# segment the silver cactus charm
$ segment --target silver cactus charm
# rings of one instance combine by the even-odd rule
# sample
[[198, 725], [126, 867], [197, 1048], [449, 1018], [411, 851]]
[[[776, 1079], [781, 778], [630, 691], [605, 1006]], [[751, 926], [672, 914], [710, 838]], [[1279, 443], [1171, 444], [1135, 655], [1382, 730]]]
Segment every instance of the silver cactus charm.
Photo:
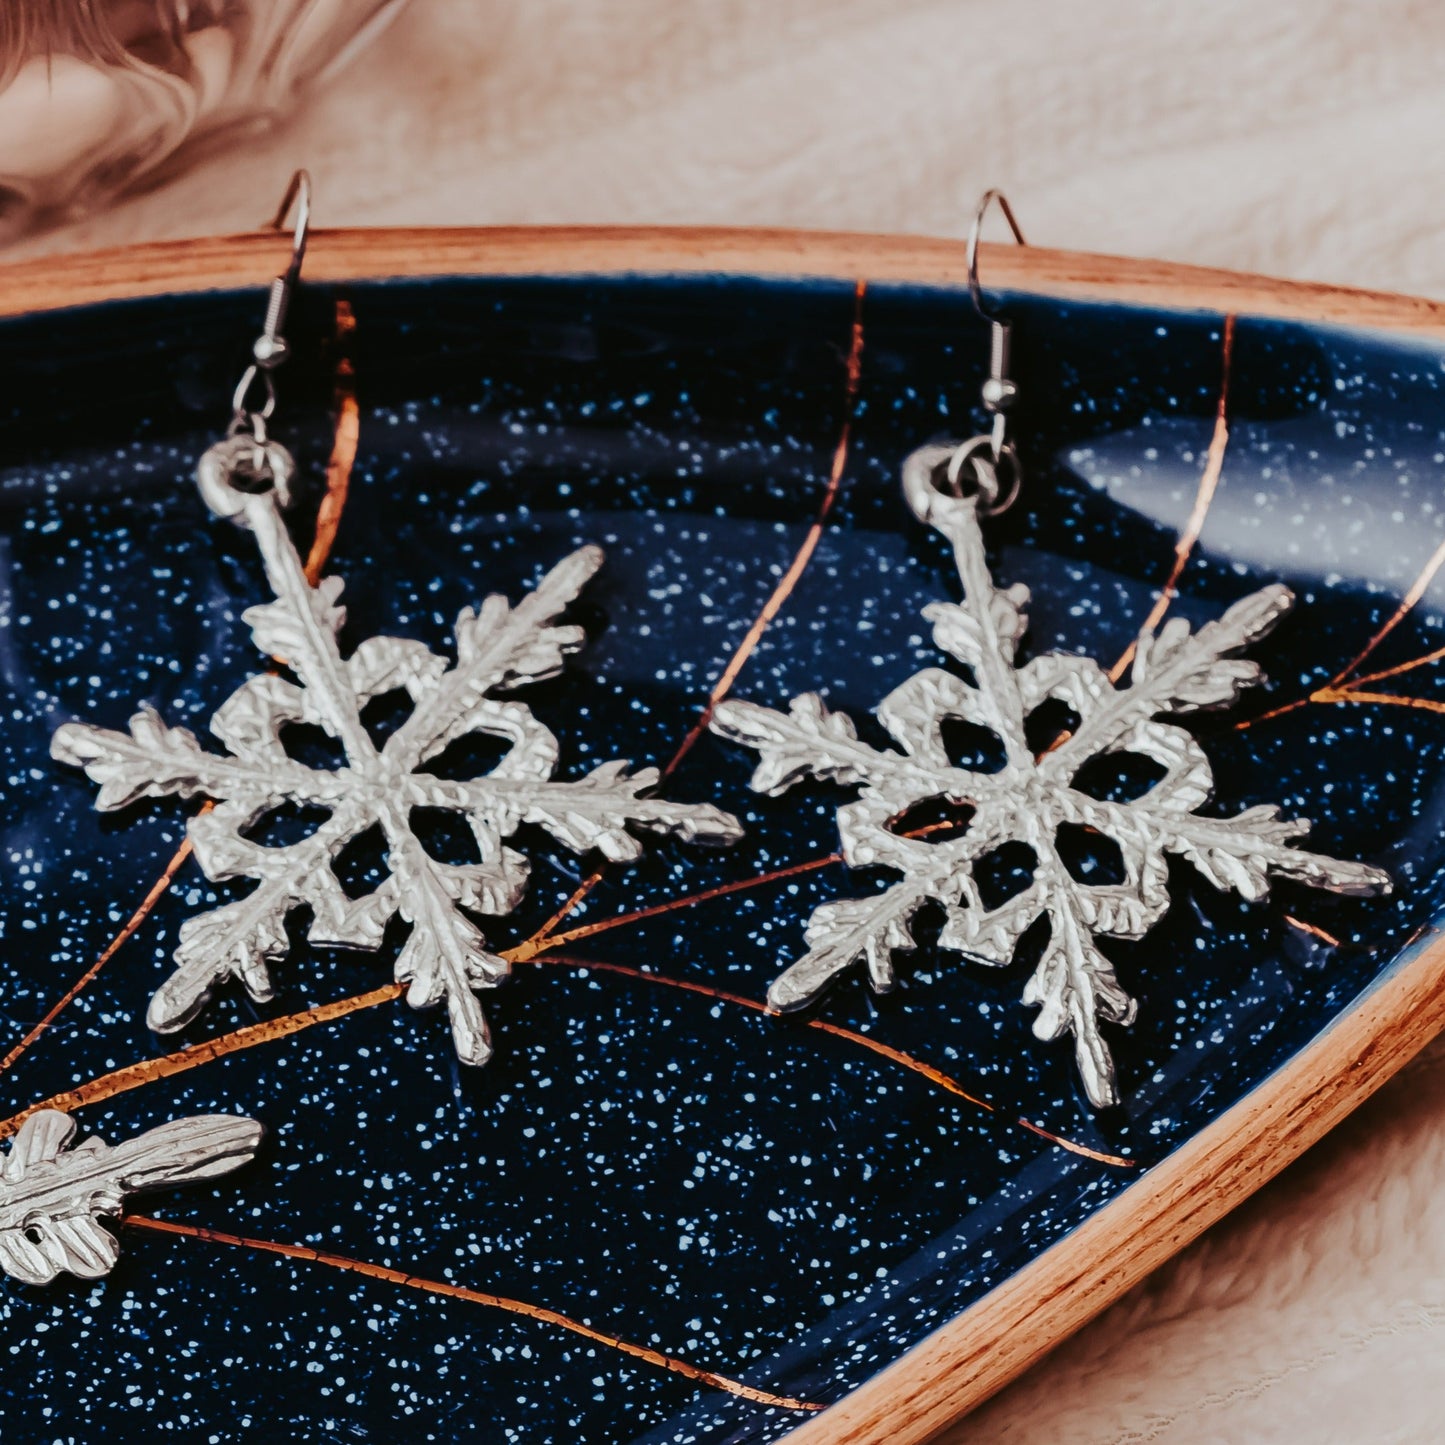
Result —
[[[904, 491], [916, 513], [950, 539], [965, 592], [962, 604], [938, 602], [925, 608], [937, 645], [971, 669], [971, 681], [937, 668], [921, 671], [885, 698], [875, 714], [902, 751], [878, 750], [859, 740], [853, 723], [810, 692], [794, 699], [787, 715], [742, 700], [724, 702], [711, 721], [715, 731], [760, 752], [752, 788], [776, 796], [806, 777], [861, 787], [860, 796], [837, 812], [843, 855], [849, 866], [895, 869], [903, 879], [878, 895], [821, 905], [806, 926], [807, 952], [773, 982], [768, 1002], [781, 1012], [806, 1006], [842, 972], [861, 959], [875, 992], [895, 986], [893, 955], [913, 949], [910, 920], [931, 899], [946, 912], [940, 945], [986, 964], [1007, 965], [1024, 931], [1044, 914], [1050, 936], [1022, 998], [1040, 1009], [1032, 1029], [1043, 1040], [1071, 1032], [1087, 1096], [1098, 1108], [1118, 1102], [1114, 1065], [1099, 1022], [1130, 1024], [1136, 1008], [1095, 939], [1142, 937], [1168, 910], [1167, 855], [1184, 857], [1215, 886], [1262, 900], [1275, 876], [1354, 896], [1388, 891], [1391, 879], [1377, 867], [1323, 857], [1291, 845], [1308, 831], [1308, 821], [1282, 819], [1275, 805], [1252, 806], [1231, 819], [1200, 816], [1214, 789], [1209, 761], [1195, 737], [1157, 718], [1224, 706], [1262, 677], [1257, 664], [1233, 656], [1272, 628], [1294, 603], [1288, 588], [1271, 585], [1241, 600], [1195, 634], [1182, 618], [1140, 636], [1128, 686], [1116, 687], [1092, 658], [1049, 652], [1018, 666], [1014, 655], [1026, 628], [1027, 587], [995, 588], [986, 565], [978, 498], [946, 497], [933, 484], [953, 449], [929, 446], [914, 454], [905, 467]], [[1096, 798], [1073, 786], [1081, 766], [1100, 755], [1133, 753], [1153, 760], [1165, 773], [1147, 792], [1127, 803]], [[1091, 887], [1074, 878], [1059, 854], [1058, 833], [1068, 823], [1095, 830], [1118, 844], [1126, 876], [1121, 883]], [[1035, 856], [1031, 883], [998, 907], [984, 906], [974, 867], [1003, 843], [1024, 842]], [[953, 766], [941, 736], [948, 718], [981, 725], [1001, 740], [1007, 761], [997, 773]], [[938, 843], [902, 835], [891, 826], [902, 813], [930, 799], [970, 804], [974, 809], [963, 834]], [[1078, 728], [1051, 750], [1036, 757], [1024, 733], [1027, 717], [1049, 698], [1062, 700], [1080, 717]]]
[[[284, 524], [278, 489], [242, 490], [234, 486], [224, 442], [203, 459], [199, 475], [208, 505], [254, 531], [276, 599], [244, 613], [259, 650], [283, 661], [299, 682], [268, 672], [246, 681], [212, 718], [211, 730], [229, 752], [208, 753], [189, 730], [168, 727], [149, 706], [132, 717], [128, 734], [76, 722], [58, 728], [51, 747], [55, 758], [82, 767], [101, 788], [96, 807], [112, 811], [143, 797], [204, 795], [217, 803], [188, 825], [195, 856], [209, 879], [251, 878], [259, 885], [248, 896], [187, 921], [181, 930], [175, 971], [152, 999], [147, 1022], [158, 1032], [176, 1031], [194, 1018], [219, 983], [236, 976], [258, 1002], [273, 996], [268, 964], [287, 952], [286, 914], [305, 904], [313, 911], [310, 940], [376, 950], [393, 914], [413, 925], [395, 966], [413, 1007], [446, 1002], [457, 1055], [465, 1064], [482, 1065], [492, 1054], [487, 1023], [475, 991], [501, 983], [510, 965], [490, 949], [470, 913], [505, 915], [517, 907], [528, 883], [528, 860], [504, 843], [522, 823], [538, 824], [569, 849], [629, 862], [643, 851], [630, 828], [674, 835], [693, 842], [731, 844], [742, 835], [737, 819], [709, 805], [675, 804], [647, 797], [660, 781], [655, 767], [629, 773], [626, 761], [606, 762], [575, 782], [553, 780], [560, 749], [553, 733], [510, 694], [556, 674], [585, 640], [582, 628], [555, 623], [603, 561], [599, 547], [583, 547], [564, 559], [515, 607], [500, 595], [460, 614], [455, 627], [457, 660], [453, 665], [417, 641], [374, 636], [343, 659], [336, 637], [345, 617], [336, 576], [311, 587]], [[420, 807], [461, 814], [476, 841], [480, 861], [455, 867], [433, 859], [413, 831], [410, 814]], [[346, 843], [376, 825], [383, 831], [389, 875], [376, 892], [348, 898], [332, 865]], [[503, 738], [511, 747], [490, 774], [463, 781], [434, 776], [423, 765], [472, 732]], [[289, 847], [266, 847], [246, 836], [252, 826], [288, 801], [318, 806], [330, 814], [311, 835]], [[333, 771], [309, 768], [287, 754], [281, 730], [290, 723], [318, 724], [345, 748], [346, 765]], [[369, 699], [399, 688], [409, 693], [414, 708], [406, 722], [378, 747], [361, 720]], [[265, 475], [289, 473], [289, 459], [273, 442], [254, 464]]]
[[209, 1180], [234, 1170], [252, 1158], [265, 1132], [260, 1124], [245, 1117], [220, 1115], [186, 1117], [167, 1123], [111, 1148], [92, 1136], [71, 1148], [78, 1127], [68, 1114], [48, 1107], [26, 1117], [0, 1167], [0, 1270], [25, 1284], [47, 1284], [64, 1270], [86, 1279], [108, 1274], [119, 1256], [119, 1241], [99, 1220], [119, 1215], [128, 1196]]

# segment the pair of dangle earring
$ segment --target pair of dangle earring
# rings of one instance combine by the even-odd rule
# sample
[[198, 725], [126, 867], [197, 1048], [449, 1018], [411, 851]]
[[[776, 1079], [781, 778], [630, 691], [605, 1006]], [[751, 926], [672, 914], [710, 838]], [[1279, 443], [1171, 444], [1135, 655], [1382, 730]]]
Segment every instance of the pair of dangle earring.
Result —
[[[237, 977], [258, 1002], [272, 997], [269, 964], [287, 952], [286, 914], [309, 906], [312, 941], [376, 950], [393, 915], [412, 925], [395, 967], [415, 1007], [445, 1002], [459, 1059], [481, 1065], [492, 1051], [477, 991], [498, 984], [509, 971], [470, 916], [513, 912], [527, 887], [528, 860], [506, 843], [523, 823], [539, 825], [566, 847], [626, 862], [642, 851], [633, 829], [726, 845], [742, 836], [736, 819], [708, 804], [672, 804], [650, 796], [658, 772], [610, 762], [573, 782], [555, 780], [559, 744], [515, 692], [556, 674], [585, 637], [559, 618], [603, 560], [600, 548], [584, 547], [558, 563], [518, 605], [496, 596], [457, 618], [455, 663], [415, 641], [375, 636], [342, 657], [340, 578], [309, 583], [284, 521], [295, 464], [265, 429], [274, 406], [273, 368], [287, 355], [280, 329], [305, 246], [305, 191], [291, 269], [274, 284], [265, 328], [237, 393], [229, 436], [204, 455], [197, 475], [208, 506], [253, 531], [275, 599], [244, 614], [258, 648], [287, 667], [247, 680], [212, 718], [222, 755], [142, 708], [125, 734], [73, 722], [57, 731], [52, 752], [102, 785], [97, 807], [114, 810], [142, 797], [204, 795], [215, 803], [189, 824], [196, 858], [211, 880], [252, 879], [254, 891], [183, 926], [173, 975], [153, 998], [147, 1021], [160, 1033], [183, 1028], [224, 980]], [[1284, 586], [1264, 587], [1195, 632], [1181, 618], [1139, 636], [1128, 685], [1119, 688], [1091, 658], [1050, 652], [1018, 665], [1028, 589], [995, 587], [987, 568], [982, 522], [1012, 502], [1022, 475], [1006, 422], [1015, 391], [1009, 372], [1009, 323], [985, 311], [977, 275], [977, 235], [993, 191], [981, 200], [968, 245], [970, 293], [991, 328], [991, 373], [982, 397], [995, 422], [988, 436], [920, 448], [903, 465], [903, 494], [912, 511], [951, 543], [965, 596], [925, 608], [936, 641], [969, 675], [929, 668], [902, 683], [876, 711], [899, 751], [873, 749], [814, 692], [794, 698], [786, 714], [739, 700], [719, 704], [711, 727], [761, 754], [751, 786], [774, 796], [807, 777], [861, 789], [837, 816], [846, 862], [900, 872], [901, 880], [877, 896], [823, 904], [806, 925], [807, 952], [773, 983], [768, 1002], [779, 1012], [808, 1006], [838, 975], [861, 961], [875, 991], [895, 985], [894, 955], [913, 949], [912, 919], [929, 902], [945, 911], [940, 947], [1003, 966], [1036, 920], [1047, 918], [1050, 935], [1024, 992], [1042, 1039], [1071, 1034], [1087, 1096], [1099, 1108], [1118, 1102], [1116, 1074], [1100, 1023], [1129, 1024], [1135, 1008], [1097, 939], [1142, 937], [1168, 910], [1168, 856], [1182, 856], [1215, 885], [1261, 900], [1275, 877], [1360, 896], [1389, 888], [1383, 871], [1294, 847], [1309, 825], [1265, 804], [1228, 819], [1199, 814], [1214, 787], [1209, 762], [1194, 735], [1160, 718], [1225, 706], [1262, 674], [1236, 655], [1279, 623], [1294, 601]], [[1105, 754], [1141, 754], [1164, 775], [1130, 803], [1096, 798], [1073, 785], [1083, 763]], [[1119, 844], [1124, 881], [1101, 886], [1076, 880], [1058, 851], [1058, 831], [1067, 825], [1096, 829]], [[440, 808], [463, 816], [477, 842], [479, 862], [456, 867], [431, 858], [410, 826], [415, 808]], [[349, 898], [331, 866], [346, 843], [378, 824], [386, 838], [388, 878], [369, 896]], [[1008, 842], [1025, 843], [1035, 856], [1031, 882], [1001, 906], [986, 907], [976, 877], [981, 861]], [[461, 782], [429, 774], [426, 762], [470, 732], [501, 738], [510, 748], [491, 774]], [[944, 745], [943, 726], [954, 718], [986, 728], [1002, 742], [1006, 762], [992, 774], [954, 766]], [[245, 832], [286, 802], [316, 805], [330, 814], [311, 836], [286, 848], [263, 847]], [[940, 799], [973, 810], [963, 834], [934, 842], [900, 833], [893, 824], [919, 804]], [[297, 721], [321, 726], [345, 748], [344, 768], [315, 771], [287, 755], [280, 730]], [[412, 715], [378, 748], [360, 719], [369, 699], [401, 688], [411, 696]], [[1028, 716], [1051, 699], [1071, 707], [1079, 725], [1039, 756], [1027, 741]], [[259, 381], [265, 402], [251, 411], [247, 397]]]

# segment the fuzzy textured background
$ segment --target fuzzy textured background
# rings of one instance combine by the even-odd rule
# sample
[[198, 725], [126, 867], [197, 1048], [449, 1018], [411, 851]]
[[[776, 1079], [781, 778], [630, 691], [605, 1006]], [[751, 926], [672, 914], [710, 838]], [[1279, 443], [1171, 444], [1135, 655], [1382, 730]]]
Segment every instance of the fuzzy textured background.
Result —
[[293, 165], [304, 161], [317, 180], [320, 214], [328, 224], [539, 222], [724, 223], [956, 234], [985, 185], [1004, 185], [1039, 244], [1152, 256], [1445, 296], [1445, 10], [1416, 0], [1215, 0], [1208, 5], [1138, 7], [1104, 0], [715, 0], [707, 6], [640, 0], [415, 0], [363, 58], [282, 131], [246, 141], [164, 190], [37, 244], [69, 247], [253, 226], [269, 215]]
[[[1445, 296], [1445, 8], [1406, 0], [1214, 0], [1214, 4], [1137, 6], [1106, 0], [716, 0], [708, 6], [633, 0], [418, 0], [342, 78], [284, 128], [215, 157], [168, 188], [18, 249], [31, 252], [251, 227], [268, 217], [294, 165], [312, 169], [320, 224], [536, 222], [728, 223], [961, 234], [975, 195], [988, 183], [1005, 186], [1032, 241], [1064, 247], [1158, 257]], [[1435, 1046], [1312, 1153], [1077, 1337], [945, 1437], [949, 1445], [1048, 1442], [1434, 1442], [1445, 1438], [1445, 1046]]]

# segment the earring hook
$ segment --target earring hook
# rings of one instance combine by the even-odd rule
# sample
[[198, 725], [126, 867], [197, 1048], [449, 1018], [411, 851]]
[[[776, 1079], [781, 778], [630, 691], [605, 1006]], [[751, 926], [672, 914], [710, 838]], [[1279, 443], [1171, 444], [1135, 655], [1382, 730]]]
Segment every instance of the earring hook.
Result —
[[1011, 230], [1015, 240], [1021, 246], [1027, 246], [1026, 241], [1010, 204], [1002, 191], [991, 188], [982, 193], [967, 237], [966, 258], [968, 285], [973, 305], [981, 318], [991, 323], [1000, 324], [1001, 317], [985, 307], [978, 272], [978, 249], [982, 225], [991, 203], [997, 202]]
[[[1007, 413], [1017, 397], [1017, 386], [1010, 376], [1011, 322], [996, 311], [985, 308], [978, 272], [978, 247], [982, 224], [991, 204], [996, 201], [1019, 245], [1027, 244], [1011, 206], [1002, 191], [988, 188], [980, 198], [968, 236], [966, 257], [970, 296], [976, 312], [990, 327], [989, 375], [982, 387], [981, 397], [985, 410], [993, 416], [989, 442], [995, 469], [1007, 468], [1013, 486], [990, 505], [993, 512], [1001, 511], [1011, 504], [1020, 479], [1019, 467], [1008, 436]], [[960, 450], [950, 467], [950, 479], [956, 484], [966, 454]]]
[[268, 424], [277, 403], [274, 371], [289, 357], [290, 347], [282, 332], [293, 293], [299, 281], [308, 239], [311, 207], [311, 180], [303, 168], [293, 174], [270, 228], [280, 231], [295, 204], [291, 254], [286, 270], [271, 281], [262, 329], [252, 346], [252, 356], [232, 395], [232, 418], [225, 437], [207, 450], [198, 463], [197, 480], [205, 502], [215, 512], [243, 523], [247, 496], [273, 490], [281, 508], [292, 502], [291, 480], [296, 468], [287, 449], [267, 437]]
[[292, 176], [279, 208], [271, 224], [273, 229], [281, 230], [294, 202], [296, 209], [296, 218], [292, 233], [292, 249], [290, 261], [284, 273], [273, 281], [262, 334], [253, 348], [256, 364], [268, 371], [286, 359], [287, 347], [281, 333], [292, 294], [299, 280], [309, 234], [312, 189], [309, 172], [299, 168]]
[[272, 229], [282, 230], [294, 202], [296, 206], [296, 218], [292, 233], [292, 253], [286, 276], [289, 285], [295, 286], [305, 254], [309, 231], [312, 185], [308, 171], [303, 168], [294, 172], [280, 205], [271, 223]]
[[[244, 428], [263, 437], [265, 424], [275, 409], [276, 393], [273, 372], [289, 357], [290, 347], [282, 332], [292, 296], [299, 280], [309, 234], [312, 188], [309, 172], [299, 168], [291, 177], [281, 203], [271, 223], [271, 229], [281, 230], [294, 204], [297, 215], [293, 226], [291, 256], [285, 271], [271, 281], [261, 333], [252, 345], [252, 360], [241, 377], [233, 398], [232, 434]], [[248, 406], [250, 394], [259, 377], [264, 394], [259, 408]]]

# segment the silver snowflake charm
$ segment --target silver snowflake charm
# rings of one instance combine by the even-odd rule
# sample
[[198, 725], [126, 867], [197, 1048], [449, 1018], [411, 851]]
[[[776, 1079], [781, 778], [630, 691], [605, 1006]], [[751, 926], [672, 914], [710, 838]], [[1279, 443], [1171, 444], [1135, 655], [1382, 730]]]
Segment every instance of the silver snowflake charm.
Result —
[[[902, 751], [877, 750], [858, 739], [853, 723], [810, 692], [793, 700], [788, 715], [738, 700], [719, 706], [714, 730], [760, 752], [753, 789], [774, 796], [806, 777], [862, 787], [860, 796], [837, 813], [843, 855], [849, 866], [896, 869], [903, 879], [875, 896], [825, 904], [814, 911], [804, 935], [811, 949], [773, 982], [768, 1002], [782, 1012], [806, 1006], [842, 971], [862, 959], [875, 992], [894, 987], [893, 954], [914, 948], [910, 920], [929, 899], [945, 909], [940, 945], [987, 964], [1007, 965], [1024, 931], [1044, 914], [1050, 935], [1022, 998], [1040, 1007], [1033, 1032], [1044, 1040], [1071, 1033], [1088, 1098], [1099, 1108], [1117, 1102], [1114, 1065], [1099, 1022], [1130, 1024], [1136, 1011], [1096, 938], [1141, 938], [1168, 910], [1167, 855], [1187, 858], [1214, 886], [1262, 900], [1275, 876], [1354, 896], [1388, 891], [1389, 876], [1376, 867], [1324, 857], [1292, 846], [1310, 824], [1281, 818], [1273, 805], [1250, 807], [1232, 819], [1199, 815], [1214, 790], [1209, 761], [1195, 737], [1157, 717], [1225, 706], [1262, 676], [1257, 664], [1232, 656], [1269, 631], [1292, 606], [1292, 593], [1280, 585], [1264, 587], [1194, 633], [1182, 618], [1140, 636], [1128, 686], [1116, 687], [1092, 658], [1049, 652], [1018, 667], [1014, 655], [1026, 628], [1027, 587], [994, 588], [987, 568], [977, 503], [939, 494], [932, 481], [950, 449], [929, 446], [905, 465], [905, 493], [919, 516], [950, 538], [964, 588], [963, 604], [935, 603], [925, 609], [937, 644], [971, 669], [971, 681], [937, 668], [917, 673], [883, 701], [875, 715]], [[1073, 786], [1083, 764], [1105, 754], [1141, 754], [1165, 770], [1157, 783], [1131, 802], [1103, 801]], [[1073, 876], [1059, 854], [1058, 833], [1063, 825], [1081, 825], [1117, 842], [1126, 875], [1120, 883], [1090, 887]], [[1008, 841], [1026, 843], [1034, 858], [1031, 883], [998, 907], [984, 906], [974, 866]], [[998, 772], [969, 771], [951, 764], [941, 731], [948, 718], [980, 725], [1001, 740], [1006, 761]], [[894, 820], [931, 799], [972, 805], [966, 832], [943, 842], [899, 835]], [[1081, 720], [1071, 735], [1037, 757], [1026, 739], [1025, 720], [1048, 699], [1062, 700]]]
[[25, 1119], [0, 1167], [0, 1270], [27, 1284], [47, 1284], [63, 1270], [87, 1279], [108, 1274], [120, 1254], [117, 1238], [99, 1222], [102, 1216], [118, 1217], [127, 1196], [208, 1180], [232, 1171], [253, 1158], [265, 1132], [260, 1124], [244, 1117], [221, 1115], [187, 1117], [162, 1125], [113, 1148], [92, 1137], [71, 1148], [78, 1126], [66, 1113], [47, 1107]]
[[[515, 608], [499, 595], [458, 617], [454, 665], [416, 641], [374, 636], [343, 659], [336, 638], [344, 620], [339, 577], [309, 585], [280, 513], [289, 458], [272, 443], [265, 458], [279, 473], [276, 488], [257, 495], [234, 489], [215, 448], [201, 468], [202, 491], [214, 509], [236, 517], [255, 532], [276, 600], [245, 613], [257, 647], [285, 663], [300, 683], [269, 672], [246, 681], [212, 718], [211, 730], [229, 751], [211, 754], [186, 729], [172, 729], [148, 706], [131, 719], [129, 735], [73, 722], [55, 732], [53, 756], [82, 767], [101, 788], [96, 807], [111, 811], [144, 797], [205, 795], [217, 804], [190, 821], [189, 836], [207, 878], [254, 878], [253, 893], [185, 923], [175, 956], [178, 967], [152, 999], [147, 1022], [160, 1033], [179, 1029], [193, 1019], [219, 982], [236, 976], [258, 1002], [273, 996], [267, 965], [287, 952], [286, 914], [304, 904], [312, 910], [311, 941], [375, 950], [395, 913], [413, 926], [395, 967], [412, 1006], [447, 1004], [457, 1054], [465, 1064], [482, 1065], [492, 1053], [487, 1024], [474, 990], [498, 985], [510, 966], [489, 948], [471, 913], [504, 915], [516, 908], [527, 886], [528, 861], [504, 843], [523, 823], [537, 824], [576, 853], [595, 849], [611, 861], [632, 861], [643, 849], [629, 828], [672, 834], [689, 841], [730, 844], [742, 835], [736, 819], [712, 806], [677, 804], [647, 798], [660, 779], [654, 767], [629, 774], [627, 762], [608, 762], [576, 781], [553, 781], [560, 751], [554, 734], [510, 693], [556, 674], [585, 640], [582, 628], [555, 623], [603, 561], [600, 548], [584, 547], [563, 560]], [[412, 811], [423, 807], [461, 814], [476, 840], [480, 861], [455, 867], [430, 857], [411, 827]], [[389, 876], [374, 893], [348, 898], [331, 865], [346, 844], [375, 825], [383, 832]], [[490, 774], [461, 782], [434, 775], [422, 765], [472, 732], [503, 738], [510, 748]], [[290, 846], [269, 848], [245, 836], [261, 819], [288, 802], [320, 806], [330, 814], [310, 836]], [[281, 729], [292, 723], [317, 724], [343, 745], [347, 765], [334, 771], [312, 769], [288, 755]], [[414, 704], [409, 719], [378, 748], [361, 720], [368, 699], [404, 688]]]

